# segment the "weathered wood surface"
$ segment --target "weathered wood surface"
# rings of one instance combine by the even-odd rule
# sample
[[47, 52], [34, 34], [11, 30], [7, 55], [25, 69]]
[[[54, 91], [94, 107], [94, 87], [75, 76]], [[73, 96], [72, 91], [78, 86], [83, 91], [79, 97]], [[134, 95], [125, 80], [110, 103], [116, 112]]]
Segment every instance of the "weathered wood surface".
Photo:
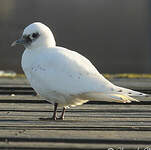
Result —
[[[151, 97], [146, 97], [142, 99], [141, 98], [142, 102], [138, 103], [126, 104], [122, 104], [102, 102], [90, 102], [81, 106], [76, 107], [68, 109], [65, 115], [65, 121], [42, 121], [38, 119], [41, 117], [48, 117], [52, 114], [53, 106], [47, 102], [42, 98], [36, 96], [26, 80], [22, 79], [7, 79], [3, 78], [5, 79], [0, 79], [0, 150], [3, 149], [26, 150], [27, 149], [31, 150], [70, 149], [79, 149], [86, 150], [90, 149], [119, 150], [123, 148], [123, 150], [138, 150], [147, 148], [151, 148]], [[138, 79], [117, 79], [112, 81], [120, 85], [124, 85], [133, 89], [137, 89], [143, 91], [151, 92], [151, 84], [150, 79], [136, 80]]]

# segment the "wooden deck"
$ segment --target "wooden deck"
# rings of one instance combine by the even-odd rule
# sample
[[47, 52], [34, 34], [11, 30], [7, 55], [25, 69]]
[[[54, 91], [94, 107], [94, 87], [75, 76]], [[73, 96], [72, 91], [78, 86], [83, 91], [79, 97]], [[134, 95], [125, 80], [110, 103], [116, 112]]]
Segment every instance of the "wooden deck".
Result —
[[[102, 102], [90, 102], [81, 106], [75, 107], [67, 110], [64, 121], [43, 121], [39, 120], [39, 117], [49, 117], [52, 113], [52, 105], [48, 103], [38, 96], [35, 96], [35, 93], [25, 79], [11, 79], [1, 78], [0, 81], [0, 150], [4, 149], [19, 150], [36, 150], [65, 149], [69, 150], [71, 149], [86, 150], [90, 149], [113, 150], [151, 150], [151, 97], [142, 98], [142, 103], [122, 104]], [[124, 85], [128, 87], [149, 93], [151, 92], [151, 79], [116, 79], [112, 81], [119, 85]]]

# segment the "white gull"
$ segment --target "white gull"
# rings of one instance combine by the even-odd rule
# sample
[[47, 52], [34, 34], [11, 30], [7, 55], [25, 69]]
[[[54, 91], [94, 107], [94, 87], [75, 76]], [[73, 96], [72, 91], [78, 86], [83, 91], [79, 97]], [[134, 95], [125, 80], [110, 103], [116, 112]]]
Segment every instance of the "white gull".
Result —
[[[25, 28], [21, 38], [12, 43], [12, 46], [19, 44], [23, 44], [26, 48], [23, 54], [22, 59], [22, 66], [23, 70], [33, 89], [48, 101], [54, 105], [54, 109], [53, 118], [48, 118], [53, 120], [60, 119], [64, 118], [65, 107], [80, 105], [90, 100], [104, 101], [115, 102], [129, 103], [132, 101], [138, 101], [132, 97], [139, 96], [145, 96], [146, 94], [135, 91], [117, 86], [108, 81], [107, 79], [102, 76], [88, 59], [76, 52], [62, 47], [57, 46], [53, 35], [50, 29], [45, 25], [39, 22], [36, 22], [31, 24]], [[57, 118], [57, 106], [63, 107], [61, 118]]]

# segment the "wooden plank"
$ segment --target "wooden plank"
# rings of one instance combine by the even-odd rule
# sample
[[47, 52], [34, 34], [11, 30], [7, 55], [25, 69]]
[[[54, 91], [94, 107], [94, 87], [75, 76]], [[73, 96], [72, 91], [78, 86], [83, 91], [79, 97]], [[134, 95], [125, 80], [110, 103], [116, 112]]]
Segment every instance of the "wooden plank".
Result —
[[125, 150], [149, 150], [150, 146], [151, 145], [140, 145], [130, 144], [132, 145], [119, 144], [113, 145], [115, 144], [86, 144], [88, 145], [83, 144], [67, 143], [69, 144], [63, 143], [59, 143], [61, 144], [50, 142], [52, 143], [48, 142], [43, 143], [37, 142], [19, 142], [20, 143], [14, 142], [7, 142], [5, 143], [0, 144], [1, 145], [3, 145], [0, 148], [1, 150], [4, 149], [6, 150], [6, 146], [7, 146], [7, 150], [9, 149], [14, 150], [51, 150], [49, 149], [58, 150], [90, 150], [120, 150], [124, 149]]
[[[57, 127], [61, 129], [65, 128], [67, 126], [68, 129], [72, 128], [76, 130], [85, 128], [91, 130], [100, 130], [104, 130], [108, 128], [114, 130], [120, 127], [123, 128], [131, 130], [140, 130], [141, 127], [149, 131], [150, 130], [149, 126], [151, 125], [151, 120], [150, 116], [151, 114], [150, 110], [145, 110], [145, 108], [140, 107], [140, 108], [139, 112], [136, 108], [128, 107], [128, 108], [124, 106], [120, 108], [116, 105], [111, 109], [109, 106], [103, 106], [93, 105], [93, 109], [90, 109], [91, 105], [86, 105], [80, 106], [76, 108], [72, 108], [71, 110], [67, 110], [66, 116], [66, 120], [62, 121], [55, 122], [53, 121], [47, 121], [43, 122], [38, 119], [40, 117], [49, 117], [50, 115], [50, 109], [52, 114], [52, 107], [51, 105], [43, 104], [17, 104], [13, 103], [11, 104], [3, 103], [1, 106], [0, 117], [1, 115], [0, 122], [0, 127], [5, 128], [3, 127], [9, 128], [10, 126], [16, 128], [20, 128], [24, 127], [29, 128], [33, 127], [41, 129], [42, 128]], [[145, 105], [146, 109], [149, 107]]]
[[[45, 98], [39, 97], [41, 96], [27, 95], [19, 95], [11, 94], [9, 95], [0, 95], [0, 103], [14, 103], [12, 102], [19, 103], [28, 103], [26, 102], [31, 103], [48, 103]], [[124, 104], [125, 106], [130, 105], [128, 106], [135, 105], [151, 105], [151, 96], [149, 97], [138, 97], [136, 98], [140, 101], [139, 103], [137, 102], [128, 103]], [[103, 105], [101, 104], [108, 105], [121, 105], [121, 103], [110, 102], [100, 101], [89, 101], [88, 104], [98, 104]]]
[[[143, 90], [141, 89], [146, 90], [144, 89], [148, 90], [147, 89], [151, 90], [151, 84], [150, 86], [151, 80], [151, 78], [138, 79], [134, 79], [120, 78], [117, 79], [115, 78], [111, 79], [109, 79], [111, 82], [117, 85], [125, 87], [134, 89], [139, 90]], [[0, 77], [0, 86], [5, 87], [19, 87], [17, 86], [24, 87], [30, 87], [30, 85], [26, 78], [4, 78]]]
[[[26, 80], [13, 81], [5, 83], [7, 81], [0, 81], [3, 84], [0, 88], [0, 90], [6, 91], [6, 95], [0, 95], [0, 149], [12, 149], [16, 150], [27, 149], [35, 150], [42, 149], [77, 149], [102, 149], [106, 150], [109, 148], [120, 149], [121, 148], [132, 150], [140, 148], [144, 149], [150, 146], [151, 141], [150, 137], [151, 133], [151, 97], [141, 98], [142, 102], [141, 103], [123, 104], [112, 103], [102, 102], [90, 102], [81, 106], [76, 107], [67, 109], [65, 121], [43, 121], [39, 120], [39, 117], [50, 117], [52, 114], [53, 108], [54, 107], [42, 98], [38, 96], [33, 96], [32, 93], [27, 93], [32, 90]], [[13, 92], [19, 91], [14, 96]], [[149, 89], [148, 85], [144, 88]], [[145, 82], [139, 81], [143, 83], [143, 87]], [[7, 96], [7, 91], [9, 93]], [[59, 108], [59, 113], [61, 110]]]

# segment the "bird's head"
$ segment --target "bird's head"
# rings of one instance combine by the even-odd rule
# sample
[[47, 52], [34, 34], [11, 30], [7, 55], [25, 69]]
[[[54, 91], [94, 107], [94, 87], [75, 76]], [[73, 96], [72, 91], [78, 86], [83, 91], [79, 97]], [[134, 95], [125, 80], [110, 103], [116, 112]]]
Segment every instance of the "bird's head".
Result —
[[25, 46], [25, 48], [30, 49], [34, 49], [42, 47], [52, 47], [56, 46], [56, 43], [53, 35], [50, 29], [45, 25], [39, 22], [36, 22], [31, 24], [25, 28], [21, 37], [21, 38], [15, 41], [10, 45], [13, 46], [17, 44], [21, 44]]

